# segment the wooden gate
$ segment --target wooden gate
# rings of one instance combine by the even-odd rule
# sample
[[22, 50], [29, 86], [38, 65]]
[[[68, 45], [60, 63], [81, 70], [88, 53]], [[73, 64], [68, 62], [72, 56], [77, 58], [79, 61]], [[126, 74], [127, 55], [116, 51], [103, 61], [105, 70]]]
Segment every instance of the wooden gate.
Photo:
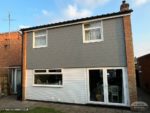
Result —
[[0, 94], [3, 95], [7, 95], [8, 93], [8, 75], [0, 75]]

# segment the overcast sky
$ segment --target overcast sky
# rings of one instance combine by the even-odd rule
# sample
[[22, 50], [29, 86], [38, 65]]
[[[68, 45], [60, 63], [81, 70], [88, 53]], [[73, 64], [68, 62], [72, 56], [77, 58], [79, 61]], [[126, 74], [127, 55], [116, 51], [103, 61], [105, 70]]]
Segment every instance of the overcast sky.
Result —
[[[117, 12], [120, 10], [120, 5], [122, 1], [123, 0], [1, 0], [0, 15], [0, 32], [7, 32], [9, 28], [8, 27], [8, 14], [10, 11], [11, 17], [11, 28], [10, 26], [11, 31], [15, 31], [18, 30], [23, 27], [27, 27], [34, 26], [62, 21], [67, 20], [79, 18], [90, 16], [99, 15], [108, 13]], [[136, 57], [144, 55], [150, 53], [150, 0], [125, 0], [130, 4], [130, 8], [134, 10], [132, 14], [132, 29], [133, 35], [134, 49], [135, 55]]]

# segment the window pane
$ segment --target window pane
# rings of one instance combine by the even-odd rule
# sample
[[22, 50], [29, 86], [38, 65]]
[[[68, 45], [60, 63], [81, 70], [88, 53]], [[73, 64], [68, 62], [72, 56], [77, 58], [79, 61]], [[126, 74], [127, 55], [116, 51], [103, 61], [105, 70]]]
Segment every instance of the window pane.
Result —
[[124, 101], [123, 85], [123, 74], [122, 69], [108, 69], [107, 71], [108, 85], [109, 98], [109, 102], [116, 103], [123, 103]]
[[50, 72], [61, 72], [61, 69], [52, 69], [50, 70], [48, 71]]
[[36, 73], [43, 73], [44, 72], [45, 74], [46, 70], [35, 70]]
[[96, 40], [101, 39], [100, 28], [96, 28], [98, 29], [86, 30], [85, 33], [85, 40]]
[[42, 35], [46, 35], [46, 30], [41, 30], [43, 31], [39, 31], [35, 32], [35, 37], [38, 36]]
[[41, 36], [39, 37], [35, 37], [35, 46], [42, 46], [46, 45], [46, 36]]
[[97, 27], [101, 27], [101, 23], [99, 22], [94, 22], [86, 24], [85, 23], [85, 28], [92, 28]]
[[89, 81], [90, 95], [90, 100], [93, 101], [99, 101], [104, 102], [104, 91], [103, 86], [104, 88], [103, 81], [103, 70], [89, 70]]
[[40, 74], [35, 74], [35, 76], [34, 83], [37, 84], [51, 85], [62, 85], [62, 74], [42, 74], [38, 75]]

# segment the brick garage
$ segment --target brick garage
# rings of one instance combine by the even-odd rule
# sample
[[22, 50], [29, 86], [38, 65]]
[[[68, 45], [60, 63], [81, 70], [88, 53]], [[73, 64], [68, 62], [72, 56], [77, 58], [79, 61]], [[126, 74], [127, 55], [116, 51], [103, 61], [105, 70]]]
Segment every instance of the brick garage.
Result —
[[21, 51], [22, 47], [21, 49], [22, 40], [21, 36], [19, 32], [11, 32], [10, 34], [8, 33], [1, 33], [0, 36], [0, 93], [2, 93], [6, 95], [10, 93], [10, 69], [17, 66], [21, 66]]
[[137, 59], [138, 63], [138, 67], [139, 77], [140, 87], [144, 89], [146, 91], [150, 93], [150, 67], [149, 69], [150, 65], [150, 54], [149, 54], [142, 56]]

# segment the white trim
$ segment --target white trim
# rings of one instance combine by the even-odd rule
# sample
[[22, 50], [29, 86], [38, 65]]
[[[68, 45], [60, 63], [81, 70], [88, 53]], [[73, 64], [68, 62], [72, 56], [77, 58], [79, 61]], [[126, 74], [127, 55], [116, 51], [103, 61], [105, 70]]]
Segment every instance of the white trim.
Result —
[[103, 22], [102, 20], [101, 25], [101, 30], [100, 28], [101, 32], [101, 38], [103, 42], [104, 40], [104, 34], [103, 30], [104, 32]]
[[[50, 74], [48, 73], [54, 74], [58, 74], [62, 73], [63, 69], [61, 68], [56, 68], [54, 69], [33, 69], [33, 72], [36, 74]], [[49, 72], [49, 70], [61, 70], [61, 72]], [[37, 70], [45, 70], [47, 72], [34, 72]]]
[[109, 102], [108, 96], [109, 96], [108, 88], [108, 84], [107, 73], [107, 68], [101, 70], [103, 70], [103, 83], [104, 85], [103, 86], [104, 90], [103, 88], [104, 94], [104, 103], [108, 104]]
[[[82, 39], [83, 37], [83, 43], [91, 43], [104, 41], [104, 39], [103, 35], [104, 37], [103, 32], [103, 21], [101, 19], [100, 24], [100, 26], [99, 27], [95, 27], [85, 28], [85, 24], [82, 24], [82, 30], [83, 34], [82, 32], [83, 36]], [[92, 30], [94, 29], [100, 29], [100, 31], [101, 39], [87, 40], [85, 38], [85, 31]], [[89, 21], [89, 23], [90, 23], [90, 22]]]
[[19, 68], [21, 68], [21, 66], [18, 66], [14, 67], [0, 67], [1, 68], [6, 68], [11, 69], [16, 68], [14, 69]]
[[35, 32], [41, 31], [43, 30], [38, 30], [33, 32], [33, 38], [32, 36], [33, 44], [32, 42], [33, 48], [39, 48], [48, 47], [48, 30], [44, 30], [46, 31], [46, 34], [41, 35], [37, 36], [36, 37], [45, 36], [46, 36], [46, 45], [36, 46], [35, 46]]
[[[96, 104], [109, 105], [124, 106], [129, 106], [129, 102], [128, 104], [129, 98], [129, 94], [127, 93], [128, 91], [127, 92], [128, 88], [127, 89], [126, 84], [128, 84], [126, 79], [125, 79], [127, 75], [126, 68], [124, 67], [101, 67], [99, 68], [87, 68], [87, 74], [88, 88], [88, 92], [87, 90], [88, 96], [88, 103], [92, 104]], [[108, 87], [107, 78], [106, 74], [107, 76], [107, 70], [109, 69], [122, 69], [123, 75], [122, 74], [123, 78], [122, 76], [123, 80], [123, 85], [124, 89], [123, 90], [124, 96], [124, 100], [123, 102], [125, 103], [113, 103], [109, 102], [108, 97], [108, 90], [106, 90], [109, 88], [106, 87]], [[107, 96], [104, 97], [104, 102], [102, 102], [90, 101], [90, 97], [89, 82], [89, 70], [93, 70], [91, 69], [102, 69], [103, 71], [103, 85], [104, 83], [103, 87], [104, 85], [104, 95], [107, 95]], [[107, 89], [106, 89], [105, 88], [107, 88]]]
[[42, 72], [43, 73], [39, 72], [41, 73], [35, 72], [33, 73], [37, 75], [44, 74], [61, 74], [61, 72], [55, 72], [57, 73], [53, 72], [44, 72], [46, 73]]
[[107, 105], [116, 106], [122, 106], [127, 107], [128, 105], [120, 103], [107, 103], [101, 102], [91, 101], [87, 103], [90, 104], [94, 104], [99, 105], [97, 104], [102, 105], [106, 105], [109, 106]]
[[98, 27], [96, 27], [84, 28], [85, 31], [96, 29], [101, 29], [103, 27], [100, 26]]
[[126, 89], [126, 93], [125, 97], [127, 98], [126, 103], [129, 107], [130, 105], [130, 99], [129, 94], [129, 90], [128, 77], [127, 68], [125, 68], [125, 76], [126, 74], [125, 78], [125, 82], [126, 80], [125, 85]]
[[85, 41], [85, 33], [84, 24], [82, 24], [82, 37], [84, 43]]
[[40, 30], [47, 30], [48, 29], [62, 27], [71, 25], [82, 24], [84, 23], [96, 21], [103, 20], [111, 19], [121, 17], [131, 15], [130, 13], [128, 14], [123, 14], [115, 16], [107, 17], [100, 18], [96, 19], [86, 20], [78, 22], [71, 23], [62, 25], [58, 25], [50, 27], [40, 28], [35, 29], [31, 30], [23, 31], [25, 32], [29, 32], [33, 31], [34, 32]]
[[87, 103], [90, 103], [89, 99], [90, 101], [90, 95], [89, 82], [89, 69], [87, 67], [86, 72], [86, 74], [87, 78], [86, 76], [87, 80], [86, 78], [87, 84], [86, 83], [87, 87], [86, 85], [87, 88]]
[[34, 87], [49, 87], [60, 88], [58, 87], [62, 88], [64, 86], [62, 85], [45, 85], [47, 84], [43, 85], [37, 84], [33, 84]]
[[86, 93], [86, 103], [87, 101], [90, 97], [89, 93], [90, 95], [89, 88], [89, 79], [87, 75], [88, 75], [88, 71], [89, 70], [85, 69], [85, 89], [87, 92], [88, 93], [84, 92]]

